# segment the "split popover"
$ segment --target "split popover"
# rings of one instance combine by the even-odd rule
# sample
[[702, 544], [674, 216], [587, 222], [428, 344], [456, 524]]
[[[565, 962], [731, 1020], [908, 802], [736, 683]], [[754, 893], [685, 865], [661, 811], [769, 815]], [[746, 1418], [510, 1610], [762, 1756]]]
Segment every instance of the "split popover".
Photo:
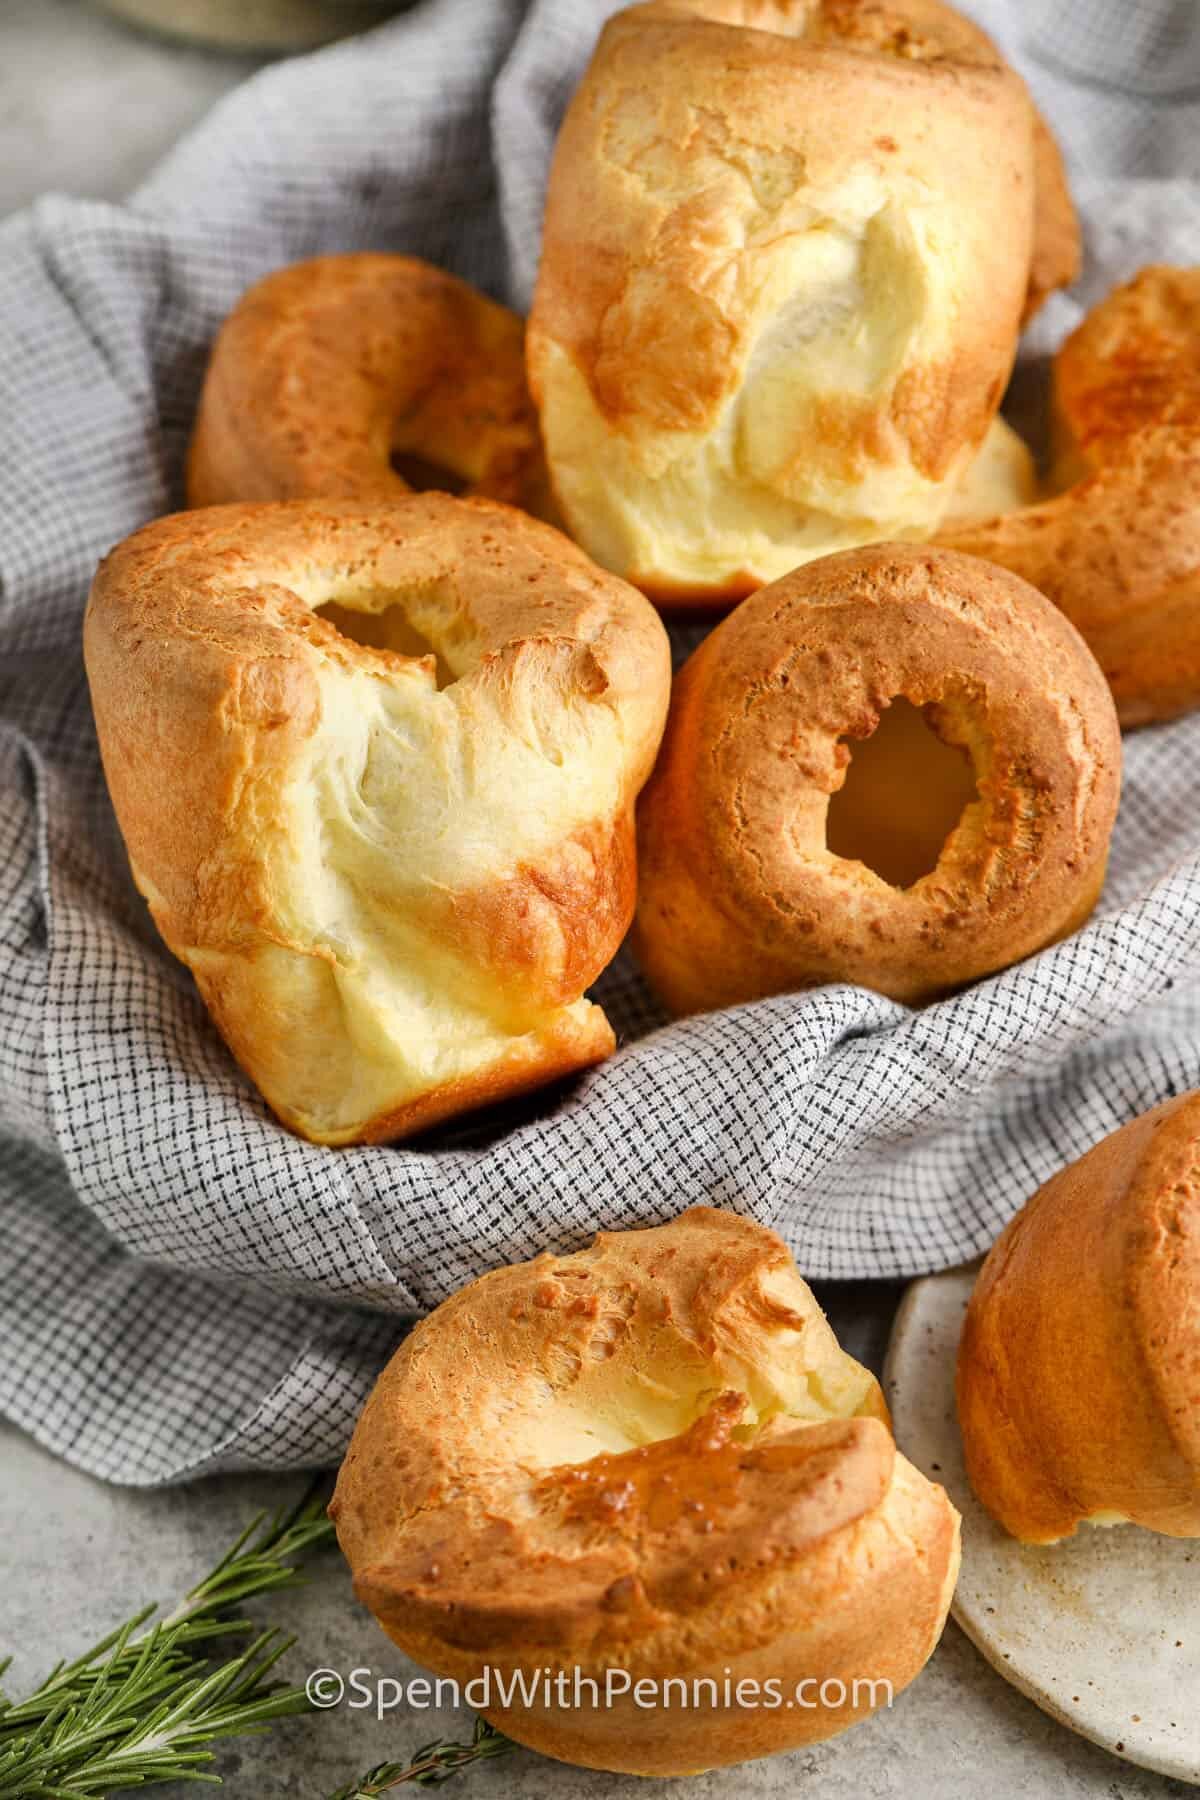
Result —
[[1171, 1536], [1200, 1538], [1200, 1091], [1169, 1101], [1114, 1133], [1043, 1186], [1008, 1226], [985, 1261], [969, 1304], [958, 1357], [957, 1402], [968, 1476], [981, 1502], [1006, 1530], [1027, 1543], [1050, 1543], [1073, 1534], [1079, 1525], [1131, 1522]]
[[468, 284], [419, 259], [377, 252], [318, 257], [277, 270], [251, 287], [218, 333], [203, 387], [188, 464], [188, 498], [191, 505], [313, 497], [390, 499], [410, 489], [402, 471], [406, 466], [421, 486], [455, 487], [466, 493], [532, 507], [546, 486], [537, 424], [524, 373], [524, 322]]
[[696, 650], [677, 677], [662, 751], [639, 807], [639, 898], [634, 944], [645, 973], [672, 1011], [687, 1014], [837, 980], [858, 983], [901, 1001], [918, 1003], [1010, 964], [1079, 927], [1100, 895], [1119, 794], [1121, 747], [1112, 697], [1087, 646], [1057, 608], [1013, 574], [956, 552], [889, 543], [843, 553], [806, 565], [742, 603]]
[[649, 0], [611, 18], [562, 125], [550, 177], [540, 268], [526, 345], [555, 497], [574, 537], [597, 559], [666, 605], [726, 604], [810, 558], [877, 538], [924, 536], [936, 529], [993, 419], [1011, 367], [1023, 310], [1075, 271], [1078, 233], [1056, 150], [1021, 81], [980, 30], [935, 0]]
[[502, 505], [427, 493], [366, 507], [339, 500], [216, 508], [160, 519], [121, 544], [98, 570], [85, 621], [85, 655], [105, 771], [135, 877], [167, 945], [190, 967], [221, 1034], [281, 1120], [312, 1140], [332, 1144], [390, 1139], [600, 1060], [615, 1042], [605, 1015], [583, 992], [619, 947], [635, 895], [633, 804], [659, 742], [671, 678], [664, 629], [638, 592], [597, 569], [556, 531]]
[[[683, 1774], [823, 1739], [844, 1728], [917, 1675], [940, 1636], [958, 1569], [958, 1516], [947, 1498], [896, 1451], [876, 1379], [842, 1351], [780, 1238], [757, 1224], [699, 1206], [660, 1228], [598, 1234], [590, 1249], [502, 1268], [468, 1285], [417, 1326], [383, 1373], [357, 1425], [330, 1509], [359, 1594], [398, 1645], [423, 1665], [465, 1684], [489, 1670], [503, 1681], [525, 1672], [535, 1689], [530, 1702], [484, 1704], [485, 1715], [523, 1745], [584, 1766], [655, 1775]], [[726, 1699], [740, 1682], [778, 1685], [775, 1705]], [[608, 1671], [654, 1685], [604, 1701]], [[566, 1675], [569, 1704], [556, 1706], [539, 1683]]]
[[1200, 270], [1151, 266], [1095, 307], [1059, 352], [1054, 364], [1054, 397], [1060, 453], [1057, 485], [1067, 490], [1023, 510], [947, 530], [938, 541], [1012, 568], [1049, 596], [1082, 631], [1112, 686], [1122, 724], [1133, 726], [1176, 715], [1200, 704], [1200, 319]]

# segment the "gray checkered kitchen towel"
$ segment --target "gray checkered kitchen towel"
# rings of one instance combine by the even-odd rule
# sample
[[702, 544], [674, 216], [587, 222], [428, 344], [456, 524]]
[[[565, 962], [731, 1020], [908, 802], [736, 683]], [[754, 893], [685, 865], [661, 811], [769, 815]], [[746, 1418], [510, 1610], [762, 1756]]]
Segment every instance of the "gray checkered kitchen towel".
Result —
[[[580, 1243], [596, 1227], [659, 1221], [704, 1198], [780, 1228], [811, 1276], [897, 1275], [945, 1266], [982, 1249], [1037, 1183], [1136, 1112], [1200, 1080], [1200, 715], [1132, 737], [1110, 879], [1097, 917], [1071, 940], [921, 1013], [843, 985], [667, 1025], [624, 958], [599, 985], [624, 1047], [567, 1092], [414, 1146], [331, 1151], [301, 1144], [275, 1123], [219, 1043], [185, 971], [163, 951], [131, 882], [102, 781], [80, 654], [80, 618], [93, 565], [114, 540], [180, 501], [180, 467], [207, 348], [219, 321], [246, 285], [277, 264], [322, 251], [374, 246], [422, 254], [522, 306], [529, 299], [548, 154], [558, 116], [610, 3], [591, 0], [429, 0], [378, 33], [261, 75], [231, 96], [124, 207], [50, 197], [0, 227], [0, 1410], [84, 1468], [111, 1479], [151, 1485], [218, 1468], [281, 1467], [333, 1460], [404, 1321], [494, 1263]], [[975, 9], [1025, 69], [1063, 137], [1088, 223], [1088, 269], [1077, 295], [1050, 304], [1031, 350], [1042, 354], [1109, 284], [1151, 258], [1200, 262], [1200, 14], [1190, 3], [994, 0]]]

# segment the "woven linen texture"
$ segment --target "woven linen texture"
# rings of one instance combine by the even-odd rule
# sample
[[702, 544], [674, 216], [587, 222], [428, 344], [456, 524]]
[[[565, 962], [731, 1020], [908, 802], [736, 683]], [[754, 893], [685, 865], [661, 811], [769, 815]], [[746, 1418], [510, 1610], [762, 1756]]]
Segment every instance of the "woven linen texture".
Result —
[[[147, 1486], [218, 1468], [283, 1467], [334, 1460], [402, 1323], [495, 1263], [582, 1243], [595, 1228], [658, 1222], [701, 1199], [733, 1208], [782, 1230], [810, 1277], [893, 1276], [944, 1267], [982, 1250], [1039, 1181], [1132, 1115], [1200, 1080], [1200, 821], [1195, 802], [1200, 716], [1132, 736], [1109, 881], [1097, 917], [1069, 941], [921, 1013], [843, 985], [668, 1025], [624, 956], [597, 988], [623, 1039], [617, 1057], [568, 1089], [420, 1145], [334, 1152], [301, 1144], [276, 1124], [218, 1041], [185, 970], [163, 950], [131, 882], [100, 770], [80, 652], [80, 620], [94, 563], [119, 537], [180, 501], [181, 463], [209, 342], [244, 287], [276, 265], [315, 253], [370, 246], [422, 254], [523, 308], [532, 286], [547, 162], [558, 117], [610, 6], [596, 0], [428, 0], [376, 34], [264, 72], [226, 100], [123, 207], [50, 196], [0, 229], [0, 1411], [95, 1475]], [[1063, 138], [1088, 227], [1088, 268], [1075, 294], [1052, 301], [1030, 339], [1023, 382], [1099, 293], [1149, 259], [1200, 262], [1200, 30], [1182, 6], [1070, 0], [1051, 9], [998, 0], [974, 8], [1023, 68]]]

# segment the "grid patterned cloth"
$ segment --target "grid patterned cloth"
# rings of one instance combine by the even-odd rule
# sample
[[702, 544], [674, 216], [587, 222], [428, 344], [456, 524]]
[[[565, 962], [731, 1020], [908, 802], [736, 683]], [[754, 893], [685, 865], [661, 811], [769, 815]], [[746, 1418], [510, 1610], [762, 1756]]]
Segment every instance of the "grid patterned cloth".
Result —
[[[99, 554], [139, 523], [179, 502], [180, 467], [207, 348], [219, 321], [247, 284], [280, 262], [365, 245], [423, 254], [523, 306], [532, 283], [548, 152], [562, 107], [610, 4], [595, 0], [428, 0], [393, 26], [249, 81], [122, 207], [51, 197], [0, 227], [0, 1409], [80, 1466], [111, 1479], [151, 1485], [218, 1468], [291, 1466], [333, 1460], [404, 1321], [496, 1262], [582, 1242], [597, 1226], [657, 1222], [704, 1198], [779, 1227], [812, 1277], [895, 1275], [945, 1266], [981, 1250], [1039, 1181], [1133, 1114], [1200, 1080], [1200, 716], [1132, 737], [1110, 877], [1098, 916], [1071, 940], [922, 1013], [843, 985], [668, 1026], [623, 957], [598, 986], [623, 1041], [618, 1055], [569, 1089], [413, 1147], [328, 1151], [299, 1143], [276, 1124], [220, 1045], [186, 973], [160, 946], [128, 874], [100, 772], [78, 642], [86, 587]], [[1193, 7], [1154, 0], [1060, 0], [1053, 6], [976, 7], [1028, 74], [1064, 138], [1090, 226], [1084, 301], [1149, 259], [1200, 260], [1200, 28]], [[1048, 307], [1029, 352], [1041, 355], [1080, 314], [1078, 296]]]

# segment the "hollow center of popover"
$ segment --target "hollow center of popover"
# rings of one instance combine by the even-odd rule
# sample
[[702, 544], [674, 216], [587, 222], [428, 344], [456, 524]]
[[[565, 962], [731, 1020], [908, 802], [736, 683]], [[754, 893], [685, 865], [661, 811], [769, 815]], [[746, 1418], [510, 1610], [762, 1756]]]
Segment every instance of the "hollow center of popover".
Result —
[[401, 448], [393, 448], [390, 455], [390, 466], [413, 492], [435, 491], [457, 496], [462, 495], [470, 484], [470, 476], [462, 471], [422, 454]]
[[979, 800], [976, 768], [968, 749], [947, 741], [936, 728], [936, 710], [898, 695], [887, 705], [870, 735], [849, 744], [850, 760], [843, 785], [830, 799], [826, 828], [826, 848], [836, 857], [861, 863], [894, 888], [906, 889], [937, 868], [948, 840], [970, 806]]
[[411, 658], [434, 657], [437, 686], [440, 690], [450, 685], [457, 677], [457, 671], [451, 666], [435, 639], [417, 625], [404, 598], [391, 598], [384, 595], [367, 597], [382, 602], [377, 606], [359, 606], [331, 600], [313, 609], [336, 628], [340, 635], [357, 644], [377, 649], [383, 649]]
[[870, 1373], [839, 1348], [825, 1320], [804, 1297], [792, 1271], [770, 1271], [756, 1287], [744, 1343], [735, 1348], [731, 1339], [720, 1354], [678, 1328], [669, 1312], [657, 1317], [632, 1289], [612, 1285], [582, 1257], [564, 1260], [538, 1290], [537, 1307], [555, 1313], [562, 1327], [546, 1341], [537, 1369], [529, 1372], [521, 1403], [514, 1406], [508, 1389], [497, 1390], [489, 1430], [492, 1441], [510, 1446], [512, 1460], [528, 1468], [559, 1468], [601, 1456], [611, 1459], [661, 1444], [666, 1457], [716, 1413], [724, 1437], [743, 1445], [787, 1428], [879, 1411], [878, 1387]]

